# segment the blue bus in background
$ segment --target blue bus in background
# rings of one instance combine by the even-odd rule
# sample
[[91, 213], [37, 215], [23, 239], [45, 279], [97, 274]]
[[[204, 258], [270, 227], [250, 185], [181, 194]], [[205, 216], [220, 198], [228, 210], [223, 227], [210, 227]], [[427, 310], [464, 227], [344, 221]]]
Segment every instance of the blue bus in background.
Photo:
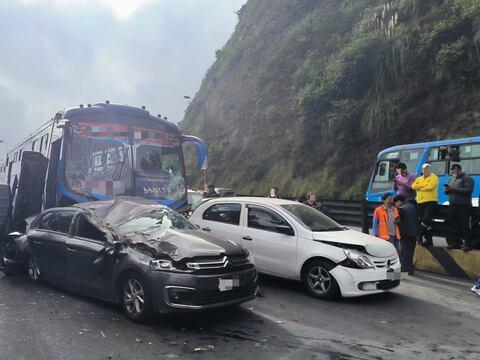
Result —
[[370, 180], [366, 196], [367, 203], [379, 203], [383, 194], [387, 192], [393, 192], [393, 180], [396, 175], [396, 171], [398, 163], [402, 162], [406, 164], [409, 171], [420, 176], [421, 172], [421, 168], [424, 163], [430, 163], [433, 173], [439, 177], [439, 205], [448, 205], [448, 198], [443, 191], [443, 184], [447, 183], [450, 176], [449, 171], [451, 165], [457, 163], [461, 165], [464, 172], [473, 177], [475, 181], [475, 185], [472, 202], [472, 205], [478, 207], [478, 203], [480, 188], [480, 137], [466, 138], [395, 146], [384, 150], [378, 154], [374, 170]]
[[[140, 108], [124, 105], [112, 104], [108, 102], [66, 109], [59, 112], [49, 121], [8, 152], [5, 167], [5, 178], [11, 189], [13, 196], [18, 196], [17, 190], [27, 192], [26, 199], [39, 198], [43, 209], [58, 206], [66, 206], [79, 202], [109, 199], [118, 195], [140, 196], [177, 209], [187, 206], [187, 186], [185, 166], [182, 144], [192, 142], [196, 145], [198, 156], [198, 163], [201, 168], [206, 168], [207, 160], [207, 150], [203, 142], [198, 138], [182, 134], [175, 124], [160, 116], [152, 116], [144, 107]], [[35, 205], [29, 204], [38, 211], [38, 201], [33, 201]]]

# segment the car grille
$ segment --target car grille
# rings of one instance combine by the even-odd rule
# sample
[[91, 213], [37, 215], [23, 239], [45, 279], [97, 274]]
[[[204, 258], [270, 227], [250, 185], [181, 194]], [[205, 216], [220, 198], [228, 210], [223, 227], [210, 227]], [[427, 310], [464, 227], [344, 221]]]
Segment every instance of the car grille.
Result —
[[191, 261], [186, 264], [187, 268], [203, 273], [218, 273], [220, 269], [222, 273], [229, 272], [233, 272], [242, 270], [247, 269], [253, 266], [245, 256], [241, 255], [236, 255], [232, 256], [208, 257], [199, 257], [195, 258]]
[[[384, 268], [386, 269], [394, 265], [399, 261], [398, 256], [395, 256], [390, 258], [379, 260], [377, 257], [377, 260], [374, 260], [374, 264], [377, 269], [381, 269]], [[390, 263], [390, 266], [388, 266], [388, 263]]]

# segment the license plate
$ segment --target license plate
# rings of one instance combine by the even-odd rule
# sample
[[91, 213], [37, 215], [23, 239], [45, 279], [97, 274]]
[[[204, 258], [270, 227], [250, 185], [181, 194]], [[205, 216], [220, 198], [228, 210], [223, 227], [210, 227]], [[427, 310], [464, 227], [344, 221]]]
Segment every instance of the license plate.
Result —
[[239, 277], [233, 277], [230, 279], [226, 279], [220, 278], [218, 287], [220, 292], [232, 290], [240, 286], [240, 281]]
[[401, 278], [401, 272], [396, 272], [392, 270], [393, 271], [387, 271], [387, 279], [390, 280], [400, 280]]

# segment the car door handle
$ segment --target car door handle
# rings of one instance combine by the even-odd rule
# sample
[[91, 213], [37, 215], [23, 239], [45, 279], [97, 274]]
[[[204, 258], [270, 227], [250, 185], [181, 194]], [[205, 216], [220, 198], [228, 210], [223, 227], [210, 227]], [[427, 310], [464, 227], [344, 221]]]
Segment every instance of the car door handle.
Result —
[[202, 228], [203, 231], [208, 231], [209, 232], [212, 230], [208, 227]]
[[245, 236], [241, 238], [244, 240], [251, 241], [253, 240], [252, 237], [248, 236]]
[[33, 240], [33, 243], [38, 245], [42, 245], [44, 243], [41, 241], [37, 240]]
[[75, 252], [78, 250], [71, 248], [67, 248], [67, 251], [71, 252]]

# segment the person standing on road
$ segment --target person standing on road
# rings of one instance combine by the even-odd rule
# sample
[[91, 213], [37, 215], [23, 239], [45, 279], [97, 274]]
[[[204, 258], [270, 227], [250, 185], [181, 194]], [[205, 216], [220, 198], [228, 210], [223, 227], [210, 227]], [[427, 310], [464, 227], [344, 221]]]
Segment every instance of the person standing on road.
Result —
[[448, 184], [444, 184], [444, 192], [448, 195], [450, 215], [450, 222], [452, 230], [452, 235], [447, 240], [448, 244], [447, 249], [461, 249], [461, 238], [465, 241], [463, 248], [464, 251], [468, 251], [472, 250], [470, 235], [471, 230], [470, 223], [472, 200], [472, 195], [474, 187], [474, 179], [463, 172], [460, 164], [453, 164], [450, 169], [452, 177], [449, 179]]
[[373, 219], [373, 235], [382, 239], [390, 242], [394, 245], [398, 252], [400, 252], [399, 247], [399, 243], [400, 235], [398, 227], [396, 223], [399, 216], [398, 209], [394, 207], [393, 195], [389, 193], [382, 194], [382, 205], [381, 205], [375, 209]]
[[[430, 163], [426, 163], [422, 165], [422, 175], [416, 179], [411, 188], [417, 192], [416, 200], [418, 204], [419, 227], [418, 236], [418, 243], [423, 246], [429, 246], [433, 245], [433, 238], [432, 221], [438, 201], [438, 177], [432, 173]], [[423, 237], [425, 237], [425, 241], [423, 241]]]
[[400, 256], [402, 268], [402, 272], [408, 272], [409, 275], [414, 275], [414, 270], [413, 259], [416, 241], [418, 221], [416, 206], [411, 201], [407, 201], [403, 195], [396, 195], [393, 200], [395, 205], [399, 212], [399, 218], [397, 222], [399, 229], [401, 242], [400, 240]]
[[312, 192], [309, 192], [307, 195], [307, 199], [304, 203], [304, 204], [313, 208], [317, 210], [321, 209], [320, 208], [319, 204], [317, 202], [316, 198], [316, 194]]
[[203, 194], [205, 198], [215, 198], [220, 196], [215, 190], [215, 185], [211, 184], [212, 185], [208, 185], [207, 190], [204, 194]]
[[400, 162], [397, 167], [398, 174], [395, 178], [393, 188], [397, 195], [401, 195], [405, 197], [405, 201], [411, 201], [415, 203], [416, 192], [412, 189], [412, 185], [416, 179], [416, 175], [408, 171], [405, 163]]

